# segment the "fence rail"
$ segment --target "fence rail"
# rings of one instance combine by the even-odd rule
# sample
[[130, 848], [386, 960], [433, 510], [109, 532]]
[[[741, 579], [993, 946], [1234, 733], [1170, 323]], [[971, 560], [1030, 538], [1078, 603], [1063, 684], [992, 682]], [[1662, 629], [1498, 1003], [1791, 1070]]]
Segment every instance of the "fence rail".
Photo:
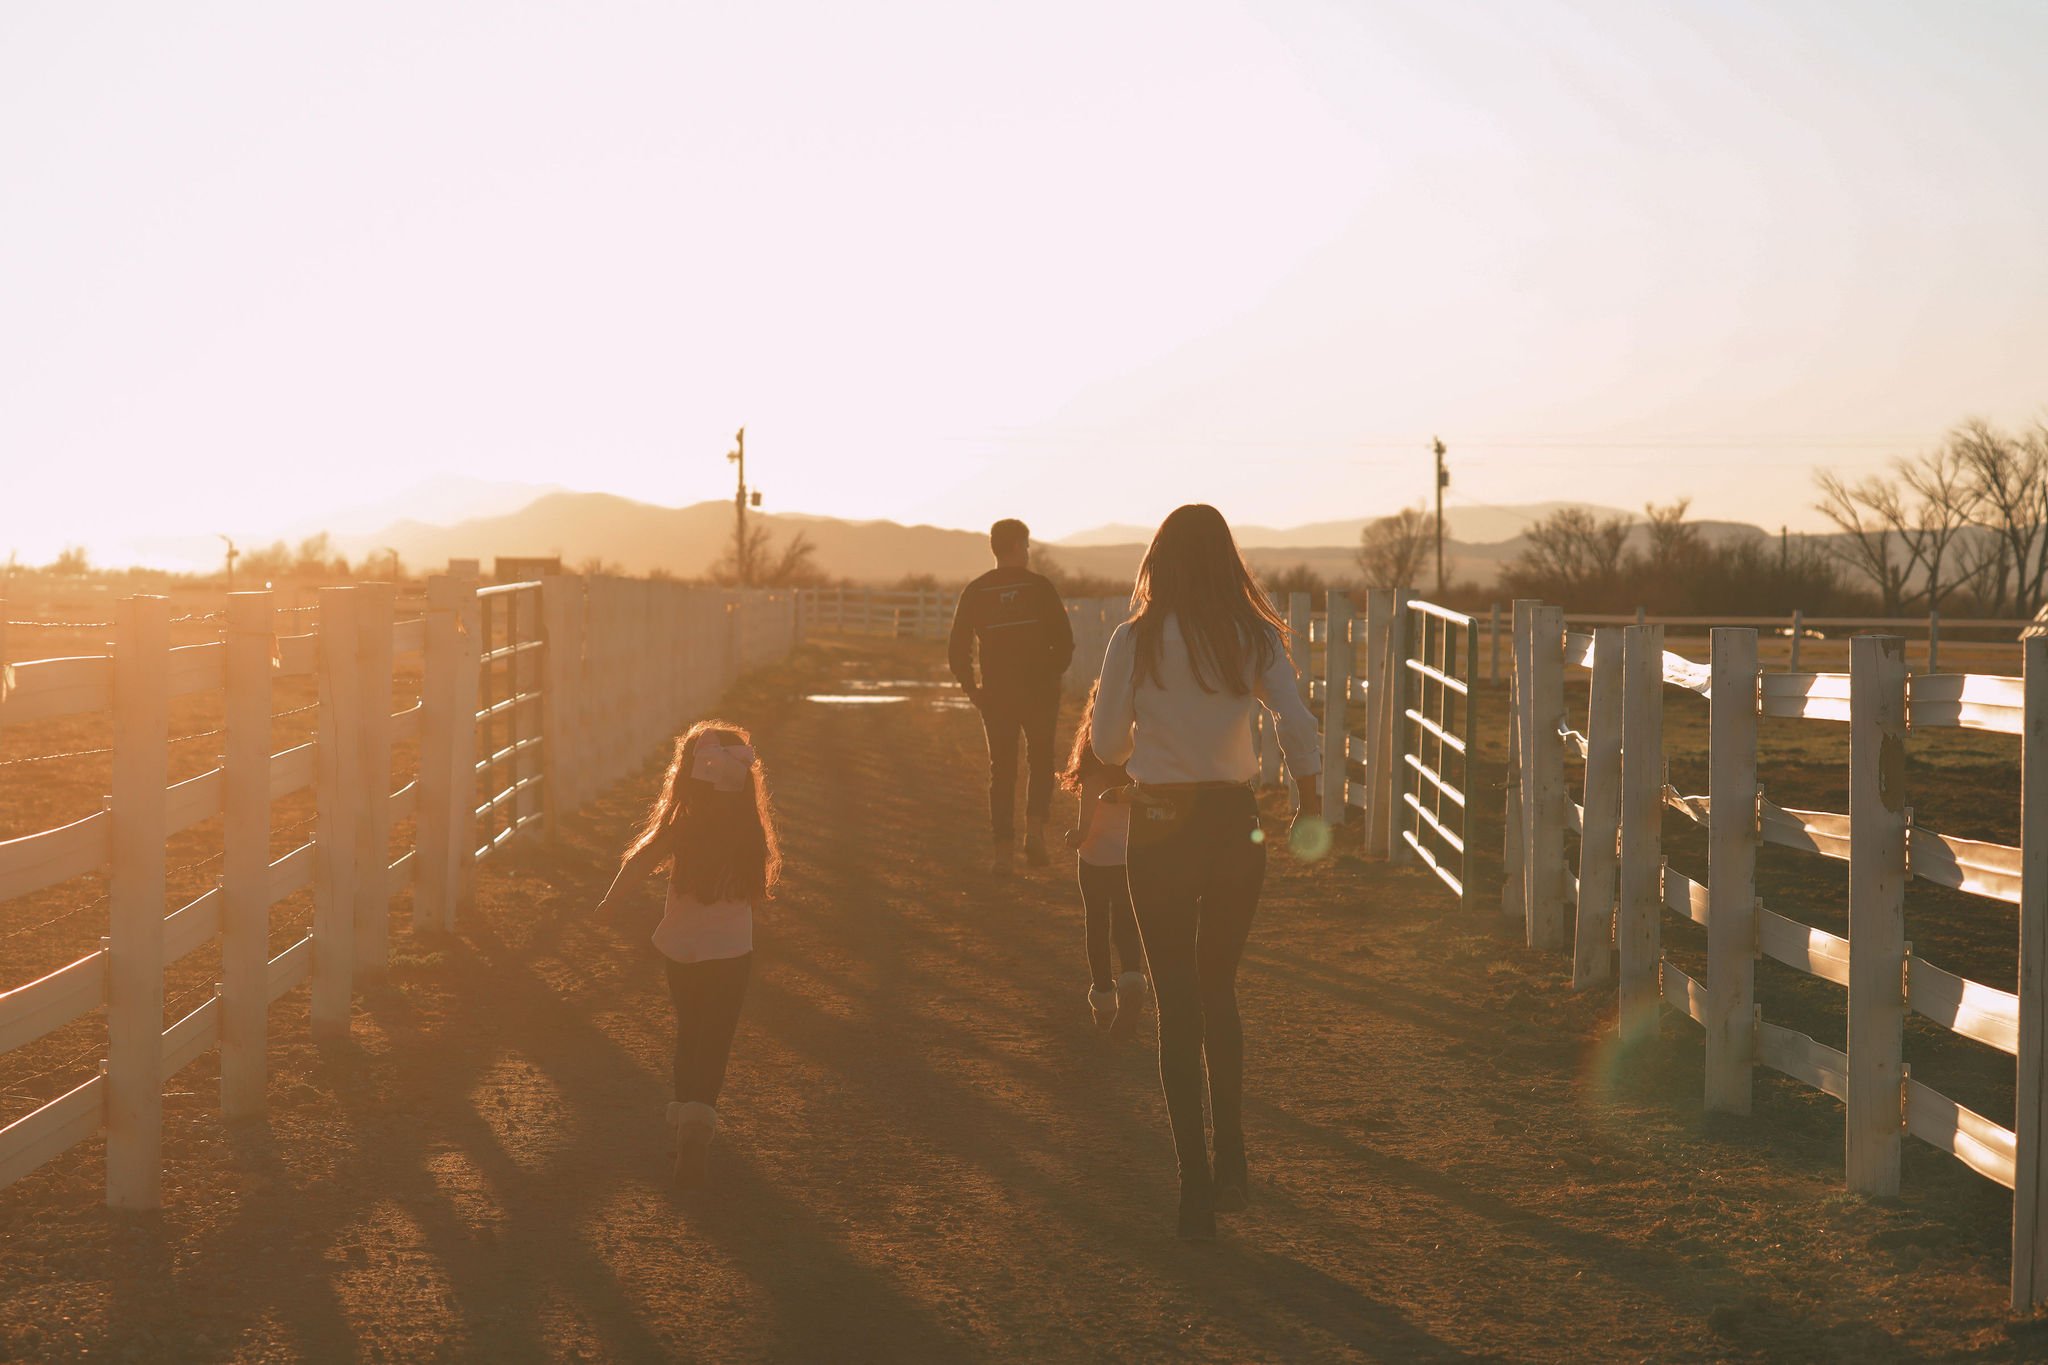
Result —
[[[116, 603], [106, 654], [7, 663], [6, 612], [0, 610], [0, 725], [12, 729], [104, 713], [113, 731], [111, 797], [102, 809], [62, 825], [0, 842], [0, 903], [104, 872], [107, 933], [99, 948], [0, 995], [0, 1054], [15, 1051], [104, 1008], [107, 1034], [98, 1073], [0, 1127], [0, 1187], [104, 1130], [108, 1204], [147, 1209], [161, 1203], [162, 1090], [167, 1080], [218, 1046], [223, 1113], [235, 1118], [263, 1108], [268, 1005], [308, 981], [313, 1035], [333, 1039], [349, 1032], [354, 990], [385, 973], [393, 899], [409, 886], [415, 932], [451, 929], [469, 904], [476, 870], [523, 833], [547, 829], [631, 770], [743, 670], [786, 652], [801, 636], [793, 593], [728, 591], [649, 582], [565, 577], [485, 587], [445, 576], [430, 581], [423, 617], [398, 621], [392, 584], [322, 589], [312, 614], [278, 607], [268, 592], [231, 594], [215, 642], [171, 648], [167, 599], [139, 595]], [[220, 763], [175, 785], [169, 781], [170, 701], [214, 693], [225, 717], [217, 729], [182, 738], [221, 738]], [[165, 914], [169, 838], [215, 818], [221, 821], [220, 876], [206, 892]], [[221, 981], [165, 1029], [165, 968], [217, 941]], [[293, 676], [315, 680], [314, 740], [272, 751], [274, 685]], [[310, 887], [315, 897], [311, 929], [270, 955], [271, 908]], [[312, 789], [311, 837], [274, 859], [270, 845], [297, 827], [276, 827], [273, 804]], [[418, 658], [418, 700], [393, 708], [398, 659]], [[394, 787], [393, 746], [417, 741], [417, 775]], [[413, 820], [413, 846], [391, 857], [394, 827]]]
[[[2048, 639], [2024, 640], [2024, 676], [1908, 674], [1902, 638], [1855, 637], [1846, 673], [1767, 673], [1759, 667], [1755, 628], [1717, 626], [1705, 665], [1665, 651], [1659, 622], [1570, 633], [1558, 607], [1517, 602], [1512, 767], [1522, 786], [1546, 787], [1568, 748], [1584, 759], [1583, 804], [1522, 799], [1522, 841], [1509, 840], [1510, 912], [1524, 919], [1531, 943], [1562, 948], [1566, 888], [1577, 885], [1572, 981], [1581, 989], [1608, 981], [1617, 956], [1621, 1029], [1646, 1030], [1666, 1005], [1704, 1030], [1706, 1107], [1749, 1113], [1755, 1067], [1764, 1066], [1843, 1101], [1845, 1183], [1874, 1196], [1898, 1192], [1903, 1137], [1917, 1137], [2014, 1192], [2011, 1299], [2022, 1311], [2048, 1299], [2048, 898]], [[1958, 727], [2020, 737], [2022, 843], [2017, 847], [1947, 836], [1911, 821], [1903, 753], [1909, 729]], [[1905, 938], [1904, 891], [1913, 878], [2019, 908], [2016, 991], [1970, 980], [1916, 955]], [[1847, 812], [1789, 809], [1763, 798], [1758, 787], [1757, 729], [1763, 715], [1847, 726], [1850, 783]], [[1908, 1012], [2014, 1058], [2016, 1103], [2012, 1128], [1968, 1109], [1908, 1073], [1901, 1055]], [[1848, 864], [1847, 937], [1807, 924], [1756, 895], [1756, 849], [1765, 843]], [[1847, 1049], [1837, 1049], [1767, 1018], [1755, 998], [1755, 960], [1766, 958], [1846, 990]], [[1709, 704], [1708, 792], [1681, 794], [1663, 780], [1661, 707], [1666, 687], [1702, 694]], [[1707, 830], [1707, 868], [1699, 881], [1664, 862], [1659, 824], [1669, 810]], [[1662, 951], [1660, 918], [1668, 910], [1706, 929], [1705, 980], [1686, 974]], [[1568, 666], [1591, 671], [1584, 735], [1570, 729], [1558, 680]], [[1573, 834], [1579, 847], [1576, 879], [1563, 870]]]

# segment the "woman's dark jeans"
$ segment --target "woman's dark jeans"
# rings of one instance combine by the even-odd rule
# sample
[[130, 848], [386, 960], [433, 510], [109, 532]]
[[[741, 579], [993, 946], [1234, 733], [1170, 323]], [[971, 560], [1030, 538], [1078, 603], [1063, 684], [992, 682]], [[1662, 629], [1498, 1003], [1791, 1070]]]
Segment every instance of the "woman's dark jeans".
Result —
[[1158, 1016], [1160, 1070], [1183, 1185], [1208, 1185], [1211, 1174], [1203, 1117], [1205, 1071], [1217, 1169], [1241, 1179], [1245, 1159], [1242, 1119], [1243, 1039], [1234, 983], [1262, 886], [1266, 862], [1255, 798], [1248, 786], [1165, 793], [1162, 805], [1134, 807], [1127, 880], [1150, 969]]
[[667, 962], [667, 978], [677, 1026], [673, 1071], [674, 1099], [680, 1102], [698, 1102], [715, 1106], [722, 1084], [751, 969], [752, 952], [735, 957], [689, 963]]

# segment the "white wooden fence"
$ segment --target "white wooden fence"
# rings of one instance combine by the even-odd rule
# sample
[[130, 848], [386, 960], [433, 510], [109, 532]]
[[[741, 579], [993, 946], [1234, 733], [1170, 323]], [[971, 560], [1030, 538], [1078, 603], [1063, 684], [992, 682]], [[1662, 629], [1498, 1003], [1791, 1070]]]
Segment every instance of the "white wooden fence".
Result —
[[947, 638], [957, 594], [939, 589], [911, 589], [895, 590], [840, 586], [807, 590], [802, 595], [802, 626], [805, 632], [868, 635], [930, 640]]
[[[1665, 1004], [1705, 1030], [1705, 1103], [1711, 1111], [1749, 1113], [1755, 1066], [1765, 1066], [1844, 1101], [1846, 1184], [1868, 1195], [1897, 1193], [1903, 1136], [1918, 1137], [2013, 1192], [2012, 1305], [2022, 1311], [2048, 1300], [2048, 1033], [2048, 642], [2024, 641], [2024, 677], [1922, 673], [1908, 681], [1904, 641], [1892, 635], [1854, 638], [1848, 673], [1761, 672], [1754, 628], [1716, 628], [1706, 664], [1665, 652], [1659, 624], [1568, 633], [1558, 607], [1519, 601], [1515, 606], [1515, 691], [1504, 908], [1523, 921], [1531, 945], [1572, 951], [1575, 986], [1603, 984], [1617, 955], [1620, 1028], [1634, 1034], [1654, 1026]], [[1906, 789], [1906, 735], [1940, 726], [2019, 736], [2022, 845], [2014, 847], [1950, 837], [1913, 824]], [[1905, 889], [1914, 877], [2017, 908], [2017, 991], [1963, 978], [1914, 954], [1905, 937]], [[1760, 715], [1848, 725], [1850, 786], [1847, 813], [1781, 808], [1759, 793], [1756, 736]], [[2016, 1104], [2012, 1128], [1962, 1106], [1911, 1075], [1902, 1063], [1903, 1023], [1910, 1011], [2015, 1058]], [[1756, 897], [1756, 849], [1765, 842], [1848, 863], [1848, 937], [1803, 923]], [[1755, 999], [1754, 962], [1763, 956], [1847, 990], [1846, 1052], [1768, 1020]], [[1709, 792], [1683, 795], [1665, 783], [1661, 716], [1666, 686], [1701, 694], [1710, 702]], [[1661, 821], [1667, 808], [1705, 827], [1709, 853], [1703, 881], [1670, 868], [1661, 855]], [[1660, 919], [1666, 909], [1706, 929], [1706, 980], [1693, 979], [1662, 952]], [[1566, 717], [1562, 676], [1568, 666], [1592, 673], [1584, 732]], [[1584, 760], [1582, 801], [1572, 801], [1563, 781], [1566, 750]], [[1566, 867], [1567, 837], [1580, 836], [1577, 876]]]
[[[268, 1005], [310, 979], [312, 1032], [320, 1039], [347, 1035], [355, 987], [385, 973], [391, 898], [410, 885], [414, 931], [449, 930], [470, 901], [476, 868], [524, 832], [546, 828], [633, 770], [743, 670], [787, 652], [799, 637], [797, 604], [792, 593], [727, 591], [653, 582], [568, 577], [489, 587], [447, 577], [431, 580], [424, 614], [397, 621], [391, 584], [322, 589], [312, 630], [262, 592], [229, 595], [217, 641], [172, 649], [167, 600], [143, 595], [116, 603], [109, 652], [0, 666], [0, 726], [17, 727], [101, 712], [112, 716], [112, 787], [103, 808], [67, 824], [0, 843], [0, 903], [101, 871], [108, 875], [107, 934], [93, 953], [0, 995], [0, 1055], [104, 1008], [108, 1037], [98, 1074], [0, 1128], [0, 1187], [104, 1130], [108, 1204], [146, 1209], [160, 1205], [164, 1082], [218, 1045], [223, 1114], [239, 1118], [264, 1108]], [[173, 786], [167, 779], [172, 699], [216, 694], [223, 712], [220, 764]], [[220, 818], [221, 874], [214, 888], [166, 916], [166, 842], [172, 835]], [[206, 1001], [163, 1029], [165, 967], [218, 940], [222, 977]], [[293, 675], [317, 678], [317, 739], [272, 753], [273, 685]], [[272, 803], [311, 788], [316, 802], [312, 837], [274, 860]], [[270, 907], [309, 886], [315, 895], [311, 931], [272, 956]], [[393, 713], [394, 659], [419, 656], [419, 700]], [[392, 745], [418, 738], [418, 777], [393, 789]], [[390, 858], [393, 826], [414, 819], [414, 847]]]

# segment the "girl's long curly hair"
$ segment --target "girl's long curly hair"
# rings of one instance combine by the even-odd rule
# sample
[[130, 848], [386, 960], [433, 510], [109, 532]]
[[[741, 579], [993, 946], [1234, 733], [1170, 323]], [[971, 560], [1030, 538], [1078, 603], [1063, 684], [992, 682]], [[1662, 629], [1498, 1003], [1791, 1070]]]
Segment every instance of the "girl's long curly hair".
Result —
[[1085, 780], [1100, 775], [1111, 785], [1122, 785], [1128, 782], [1128, 774], [1122, 765], [1110, 765], [1095, 754], [1092, 747], [1092, 720], [1100, 686], [1099, 679], [1091, 685], [1076, 731], [1073, 746], [1066, 767], [1056, 775], [1059, 786], [1070, 792], [1079, 793]]
[[652, 846], [662, 851], [655, 871], [669, 870], [672, 884], [703, 904], [724, 900], [758, 901], [768, 896], [778, 880], [781, 860], [771, 800], [757, 759], [750, 770], [744, 791], [720, 793], [711, 784], [690, 779], [697, 746], [704, 743], [752, 745], [749, 731], [728, 722], [709, 720], [697, 723], [679, 737], [659, 795], [641, 831], [624, 854], [627, 861]]
[[1273, 663], [1276, 650], [1285, 654], [1287, 627], [1243, 559], [1223, 514], [1208, 504], [1189, 504], [1176, 509], [1160, 525], [1139, 568], [1130, 622], [1135, 639], [1137, 680], [1159, 683], [1166, 619], [1177, 618], [1195, 681], [1205, 693], [1223, 689], [1236, 697], [1249, 694], [1258, 675]]

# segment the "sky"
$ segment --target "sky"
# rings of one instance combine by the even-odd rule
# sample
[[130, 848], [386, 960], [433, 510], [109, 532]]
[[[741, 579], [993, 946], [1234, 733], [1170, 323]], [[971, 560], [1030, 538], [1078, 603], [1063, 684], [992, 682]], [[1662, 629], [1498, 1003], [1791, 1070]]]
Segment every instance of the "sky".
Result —
[[1965, 416], [2019, 425], [2048, 416], [2048, 132], [2037, 75], [2048, 61], [2048, 7], [2023, 0], [1651, 3], [1640, 0], [1040, 0], [1036, 3], [146, 5], [12, 2], [0, 7], [0, 549], [36, 563], [70, 542], [117, 560], [136, 537], [299, 530], [446, 476], [591, 488], [674, 505], [730, 495], [732, 432], [746, 425], [750, 476], [769, 509], [978, 527], [1017, 514], [1047, 538], [1207, 499], [1240, 521], [1282, 525], [1390, 511], [1429, 496], [1431, 436], [1450, 446], [1450, 506], [1578, 498], [1623, 508], [1689, 494], [1699, 515], [1814, 528], [1812, 469], [1863, 471], [1928, 448]]

